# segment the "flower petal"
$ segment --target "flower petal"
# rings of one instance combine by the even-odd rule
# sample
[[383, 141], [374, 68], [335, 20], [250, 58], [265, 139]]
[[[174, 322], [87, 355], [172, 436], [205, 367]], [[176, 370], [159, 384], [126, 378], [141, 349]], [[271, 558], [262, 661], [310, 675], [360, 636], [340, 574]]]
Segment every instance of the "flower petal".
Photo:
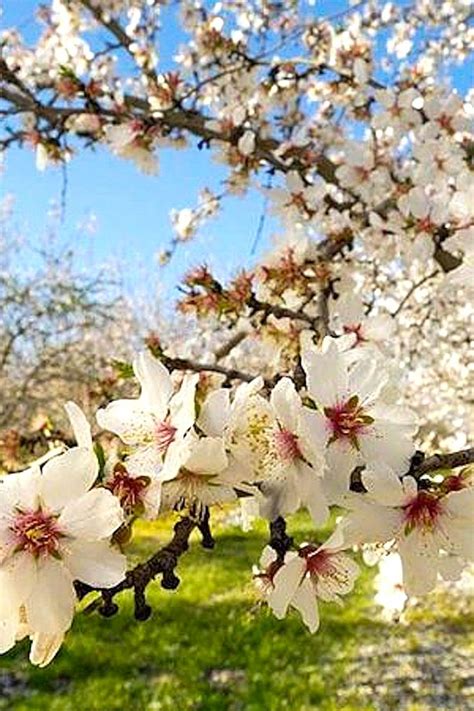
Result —
[[82, 447], [92, 449], [93, 445], [91, 430], [91, 427], [83, 411], [77, 404], [72, 401], [68, 401], [65, 405], [65, 409], [70, 421], [78, 447]]
[[285, 560], [285, 564], [278, 570], [273, 580], [274, 588], [270, 593], [268, 599], [268, 603], [276, 617], [281, 620], [284, 617], [296, 591], [303, 581], [306, 569], [306, 563], [302, 557], [295, 555], [295, 556]]
[[91, 488], [98, 475], [99, 468], [97, 459], [94, 453], [89, 449], [81, 447], [75, 447], [48, 461], [43, 468], [40, 484], [40, 491], [42, 500], [50, 510], [58, 512], [66, 505], [81, 496]]
[[228, 388], [221, 388], [211, 392], [206, 398], [201, 408], [197, 424], [206, 435], [218, 437], [223, 436], [225, 426], [228, 421], [230, 414], [230, 392]]
[[110, 403], [106, 408], [99, 409], [96, 415], [97, 422], [99, 426], [119, 436], [122, 441], [127, 444], [135, 444], [148, 443], [152, 440], [158, 419], [148, 410], [140, 399], [122, 399]]
[[287, 377], [283, 377], [276, 385], [273, 389], [270, 398], [270, 402], [275, 411], [278, 420], [281, 426], [293, 433], [297, 431], [299, 419], [299, 414], [302, 408], [302, 404], [292, 380]]
[[15, 644], [16, 638], [16, 634], [18, 625], [17, 621], [14, 617], [10, 617], [6, 619], [0, 619], [0, 654], [3, 654], [10, 650]]
[[37, 566], [33, 557], [29, 554], [25, 552], [18, 552], [0, 566], [0, 618], [7, 614], [11, 614], [11, 610], [16, 610], [23, 604], [33, 591], [36, 584], [37, 576]]
[[183, 462], [184, 467], [196, 473], [212, 475], [221, 472], [226, 468], [228, 461], [223, 442], [221, 438], [205, 437], [200, 439], [194, 440], [192, 446]]
[[90, 541], [95, 541], [110, 537], [123, 521], [123, 513], [118, 500], [111, 492], [105, 489], [95, 488], [67, 505], [59, 516], [58, 523], [61, 530], [67, 535]]
[[178, 434], [183, 435], [187, 432], [194, 423], [196, 418], [196, 407], [195, 402], [196, 392], [196, 388], [199, 378], [199, 374], [187, 374], [184, 378], [180, 388], [176, 394], [171, 399], [169, 404], [170, 420], [171, 424], [177, 429]]
[[148, 351], [142, 351], [135, 359], [133, 363], [133, 367], [135, 374], [141, 385], [141, 391], [140, 400], [143, 404], [145, 408], [153, 412], [159, 420], [164, 420], [168, 410], [168, 406], [173, 390], [173, 384], [167, 368]]
[[72, 623], [76, 599], [72, 578], [63, 564], [51, 558], [47, 558], [38, 566], [37, 579], [32, 592], [25, 604], [28, 624], [33, 632], [49, 635], [56, 635], [66, 631]]
[[312, 634], [316, 632], [319, 627], [320, 622], [317, 601], [314, 589], [309, 579], [305, 579], [295, 593], [291, 602], [291, 606], [298, 610], [302, 616], [302, 620]]
[[74, 541], [69, 544], [65, 557], [65, 563], [71, 574], [72, 578], [92, 586], [102, 588], [108, 588], [118, 584], [124, 578], [126, 570], [126, 557], [113, 548], [105, 541]]
[[32, 645], [30, 651], [29, 659], [32, 664], [41, 668], [45, 667], [53, 660], [60, 648], [64, 640], [64, 634], [47, 635], [42, 633], [32, 635]]
[[362, 482], [369, 493], [379, 503], [386, 506], [402, 506], [406, 497], [400, 479], [395, 475], [391, 469], [382, 462], [379, 462], [372, 465], [370, 469], [364, 470], [361, 474]]
[[336, 346], [331, 343], [328, 347], [327, 351], [323, 353], [310, 350], [303, 351], [302, 356], [302, 365], [307, 377], [307, 384], [308, 390], [311, 396], [319, 406], [329, 406], [335, 404], [340, 398], [348, 395], [348, 382], [346, 366], [343, 357], [339, 354]]

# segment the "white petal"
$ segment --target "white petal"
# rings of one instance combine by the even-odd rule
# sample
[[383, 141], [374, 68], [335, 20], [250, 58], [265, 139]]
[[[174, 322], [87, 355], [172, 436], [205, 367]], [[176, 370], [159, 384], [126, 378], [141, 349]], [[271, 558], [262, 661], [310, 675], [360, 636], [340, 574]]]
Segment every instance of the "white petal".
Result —
[[349, 376], [349, 386], [350, 392], [358, 395], [360, 401], [365, 403], [374, 401], [387, 381], [387, 373], [381, 368], [376, 360], [363, 357], [352, 369]]
[[36, 666], [43, 668], [51, 662], [59, 650], [64, 640], [64, 634], [62, 633], [50, 635], [39, 633], [32, 636], [32, 644], [29, 658], [31, 663]]
[[160, 472], [162, 468], [162, 457], [157, 447], [153, 443], [152, 445], [139, 447], [138, 449], [126, 458], [126, 467], [129, 473], [134, 477], [141, 476], [157, 476]]
[[123, 514], [118, 500], [109, 490], [97, 488], [88, 492], [65, 507], [58, 520], [58, 524], [64, 534], [90, 541], [94, 541], [110, 537], [123, 521]]
[[12, 617], [5, 619], [0, 619], [0, 654], [4, 654], [8, 651], [15, 645], [18, 622], [16, 618]]
[[95, 542], [83, 541], [73, 541], [68, 546], [65, 558], [65, 563], [71, 574], [72, 578], [95, 587], [108, 588], [118, 584], [125, 577], [126, 567], [126, 557], [111, 547], [108, 542], [102, 541]]
[[377, 502], [386, 506], [402, 506], [406, 497], [400, 480], [385, 463], [380, 462], [372, 465], [369, 469], [364, 470], [361, 475], [362, 482], [370, 495], [375, 498]]
[[158, 516], [161, 502], [162, 482], [156, 479], [152, 479], [151, 483], [146, 490], [143, 499], [145, 510], [144, 517], [148, 520], [155, 520]]
[[283, 428], [288, 430], [293, 433], [296, 433], [299, 420], [299, 414], [302, 408], [302, 404], [292, 380], [287, 377], [283, 377], [276, 385], [273, 389], [270, 398], [270, 402], [276, 413], [278, 419]]
[[39, 504], [39, 493], [41, 477], [40, 468], [36, 463], [26, 470], [18, 473], [8, 475], [1, 483], [0, 496], [2, 503], [0, 506], [0, 517], [3, 513], [8, 513], [15, 506], [23, 510], [29, 510], [36, 509]]
[[383, 506], [364, 500], [364, 494], [357, 494], [354, 499], [356, 507], [344, 518], [341, 524], [346, 547], [357, 544], [368, 543], [383, 543], [392, 540], [399, 532], [403, 524], [403, 511]]
[[463, 520], [468, 524], [472, 525], [474, 522], [474, 488], [470, 487], [456, 492], [452, 492], [443, 499], [444, 508], [448, 512], [450, 516]]
[[404, 474], [409, 468], [410, 460], [415, 450], [414, 443], [404, 435], [396, 424], [381, 422], [377, 422], [369, 427], [367, 432], [362, 434], [359, 438], [360, 449], [365, 462], [370, 464], [382, 461], [392, 469], [395, 474]]
[[439, 523], [439, 532], [442, 545], [447, 552], [458, 555], [467, 560], [474, 560], [474, 534], [472, 518], [468, 521], [457, 518], [451, 519], [443, 515]]
[[39, 565], [37, 580], [32, 593], [26, 603], [27, 618], [29, 627], [36, 633], [43, 633], [47, 635], [55, 635], [66, 631], [70, 627], [73, 617], [76, 598], [74, 591], [72, 578], [62, 563], [51, 558], [47, 558]]
[[459, 579], [465, 566], [465, 564], [458, 558], [454, 556], [447, 556], [439, 559], [438, 567], [440, 575], [442, 576], [444, 580], [455, 581]]
[[267, 545], [263, 550], [259, 561], [259, 565], [261, 569], [266, 569], [269, 565], [275, 561], [277, 557], [277, 553], [271, 546]]
[[93, 445], [91, 430], [90, 425], [83, 411], [77, 404], [72, 401], [68, 401], [65, 405], [65, 409], [69, 418], [74, 434], [78, 446], [81, 447], [92, 449]]
[[340, 398], [348, 395], [348, 381], [346, 367], [343, 357], [338, 353], [337, 348], [334, 344], [330, 344], [327, 351], [323, 353], [307, 350], [302, 353], [302, 365], [305, 371], [307, 378], [307, 386], [309, 392], [319, 406], [330, 406], [336, 403]]
[[170, 422], [177, 430], [179, 434], [185, 434], [194, 423], [196, 418], [196, 408], [195, 403], [196, 389], [199, 378], [198, 374], [191, 375], [187, 374], [184, 378], [181, 386], [179, 390], [172, 398], [169, 404], [170, 418]]
[[237, 409], [244, 405], [248, 398], [255, 395], [263, 388], [264, 382], [262, 377], [258, 375], [258, 377], [247, 383], [243, 383], [237, 387], [234, 397], [233, 402], [233, 408]]
[[53, 511], [60, 511], [65, 505], [81, 496], [91, 488], [98, 475], [99, 468], [97, 459], [94, 453], [89, 449], [81, 447], [75, 447], [48, 461], [43, 469], [40, 484], [41, 498], [49, 509]]
[[18, 552], [8, 560], [0, 566], [0, 617], [11, 614], [12, 610], [16, 610], [23, 604], [33, 591], [36, 584], [37, 576], [37, 566], [33, 556], [25, 552]]
[[191, 453], [194, 440], [193, 432], [189, 432], [188, 435], [181, 439], [173, 441], [168, 447], [163, 465], [158, 475], [162, 482], [169, 481], [175, 478]]
[[319, 614], [315, 591], [309, 579], [306, 579], [295, 592], [292, 600], [291, 605], [300, 612], [304, 623], [308, 628], [311, 633], [315, 633], [319, 626]]
[[221, 388], [211, 392], [206, 398], [201, 408], [198, 420], [198, 425], [206, 435], [213, 436], [223, 436], [225, 426], [228, 421], [230, 413], [230, 390], [227, 388]]
[[303, 558], [298, 555], [296, 555], [283, 564], [274, 577], [273, 581], [274, 587], [268, 598], [268, 603], [276, 617], [280, 619], [284, 617], [298, 587], [302, 583], [306, 568], [306, 564]]
[[193, 472], [201, 474], [215, 474], [223, 471], [228, 463], [227, 457], [222, 439], [211, 437], [206, 437], [195, 441], [188, 455], [182, 465]]
[[398, 545], [403, 567], [403, 579], [404, 585], [407, 595], [412, 596], [418, 596], [426, 594], [432, 590], [436, 586], [438, 569], [438, 554], [432, 535], [415, 529], [414, 531], [400, 541]]
[[330, 433], [327, 424], [327, 419], [319, 412], [303, 406], [300, 413], [299, 425], [297, 433], [299, 437], [298, 443], [304, 457], [314, 468], [317, 474], [322, 475], [324, 468], [324, 454], [327, 441]]
[[165, 366], [148, 351], [142, 351], [135, 359], [133, 363], [133, 368], [136, 376], [140, 383], [142, 389], [140, 399], [146, 408], [154, 413], [159, 420], [164, 420], [167, 413], [169, 401], [173, 392], [173, 384], [169, 373]]
[[303, 466], [298, 467], [299, 476], [297, 480], [299, 485], [300, 494], [302, 503], [307, 507], [315, 526], [320, 527], [324, 525], [328, 518], [329, 514], [328, 504], [325, 496], [321, 479], [311, 467]]
[[96, 418], [99, 426], [119, 436], [121, 440], [127, 444], [135, 444], [148, 443], [153, 440], [155, 428], [158, 422], [163, 420], [166, 413], [160, 419], [146, 408], [144, 402], [140, 399], [122, 399], [110, 403], [106, 408], [100, 409], [97, 413]]

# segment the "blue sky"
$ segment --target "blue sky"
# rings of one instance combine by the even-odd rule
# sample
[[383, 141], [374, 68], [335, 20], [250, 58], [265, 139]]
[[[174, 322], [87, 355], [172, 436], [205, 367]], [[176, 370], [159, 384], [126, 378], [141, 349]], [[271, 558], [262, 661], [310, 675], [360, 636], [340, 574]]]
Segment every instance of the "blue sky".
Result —
[[[206, 261], [224, 275], [252, 262], [252, 248], [262, 210], [263, 196], [255, 191], [242, 201], [237, 198], [226, 199], [224, 211], [218, 219], [209, 221], [198, 239], [180, 248], [169, 266], [160, 270], [155, 261], [156, 253], [167, 246], [172, 236], [169, 214], [170, 209], [195, 206], [199, 189], [206, 185], [218, 193], [226, 171], [211, 161], [209, 152], [193, 150], [179, 151], [165, 150], [160, 153], [161, 171], [157, 177], [144, 176], [129, 162], [116, 158], [100, 148], [93, 155], [89, 152], [80, 152], [67, 167], [66, 215], [60, 230], [60, 241], [79, 245], [84, 266], [100, 264], [112, 256], [130, 266], [127, 278], [128, 288], [135, 288], [137, 279], [158, 279], [166, 295], [172, 295], [177, 281], [184, 271], [194, 264]], [[50, 169], [43, 173], [36, 172], [33, 150], [26, 148], [9, 150], [2, 182], [2, 193], [14, 193], [16, 200], [16, 221], [33, 239], [44, 232], [51, 203], [59, 201], [63, 185], [62, 170]], [[34, 0], [3, 0], [3, 26], [19, 25], [28, 39], [34, 36], [33, 10], [39, 4]], [[161, 43], [162, 67], [166, 69], [177, 45], [183, 38], [169, 9], [166, 13]], [[314, 12], [333, 15], [347, 8], [347, 0], [318, 0]], [[454, 70], [455, 84], [462, 91], [469, 85], [469, 72], [465, 68]], [[78, 227], [92, 212], [97, 218], [96, 232], [92, 234], [83, 233]], [[268, 219], [256, 255], [268, 246], [270, 233], [276, 226]]]

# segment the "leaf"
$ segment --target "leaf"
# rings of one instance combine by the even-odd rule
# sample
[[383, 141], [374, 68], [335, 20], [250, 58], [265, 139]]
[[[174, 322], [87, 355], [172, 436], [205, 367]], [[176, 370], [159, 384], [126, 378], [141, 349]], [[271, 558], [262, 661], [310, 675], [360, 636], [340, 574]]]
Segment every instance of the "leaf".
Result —
[[116, 360], [118, 359], [112, 359], [112, 365], [116, 372], [118, 376], [123, 379], [129, 379], [134, 377], [134, 373], [132, 364], [124, 361]]

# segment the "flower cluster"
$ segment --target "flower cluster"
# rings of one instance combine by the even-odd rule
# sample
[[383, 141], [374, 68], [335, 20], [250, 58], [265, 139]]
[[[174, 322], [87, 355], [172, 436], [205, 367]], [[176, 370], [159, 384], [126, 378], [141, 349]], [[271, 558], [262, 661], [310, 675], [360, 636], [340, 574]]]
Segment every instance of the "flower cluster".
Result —
[[416, 428], [413, 413], [387, 400], [387, 379], [373, 350], [363, 349], [353, 356], [354, 332], [335, 339], [327, 337], [319, 348], [304, 343], [301, 358], [306, 384], [298, 391], [291, 377], [281, 377], [272, 388], [259, 377], [234, 389], [203, 387], [197, 374], [185, 374], [179, 383], [150, 351], [140, 352], [132, 366], [141, 388], [139, 398], [114, 401], [97, 412], [97, 425], [117, 435], [123, 444], [120, 457], [110, 457], [99, 467], [88, 422], [74, 402], [66, 407], [79, 445], [0, 481], [1, 650], [5, 651], [25, 635], [32, 639], [31, 661], [43, 666], [53, 658], [73, 620], [77, 584], [99, 589], [113, 588], [125, 578], [125, 557], [117, 546], [126, 542], [138, 517], [153, 519], [169, 511], [180, 511], [204, 527], [210, 507], [244, 498], [246, 509], [253, 500], [256, 513], [272, 521], [306, 507], [317, 529], [327, 524], [332, 505], [347, 511], [325, 544], [304, 543], [296, 551], [266, 548], [256, 579], [276, 617], [282, 617], [290, 607], [296, 608], [312, 632], [320, 626], [316, 600], [335, 601], [352, 590], [359, 569], [348, 551], [355, 545], [392, 542], [402, 557], [406, 594], [420, 595], [433, 589], [438, 575], [459, 575], [465, 562], [474, 559], [471, 531], [474, 490], [465, 476], [444, 476], [441, 481], [407, 476], [414, 453], [412, 436]]

